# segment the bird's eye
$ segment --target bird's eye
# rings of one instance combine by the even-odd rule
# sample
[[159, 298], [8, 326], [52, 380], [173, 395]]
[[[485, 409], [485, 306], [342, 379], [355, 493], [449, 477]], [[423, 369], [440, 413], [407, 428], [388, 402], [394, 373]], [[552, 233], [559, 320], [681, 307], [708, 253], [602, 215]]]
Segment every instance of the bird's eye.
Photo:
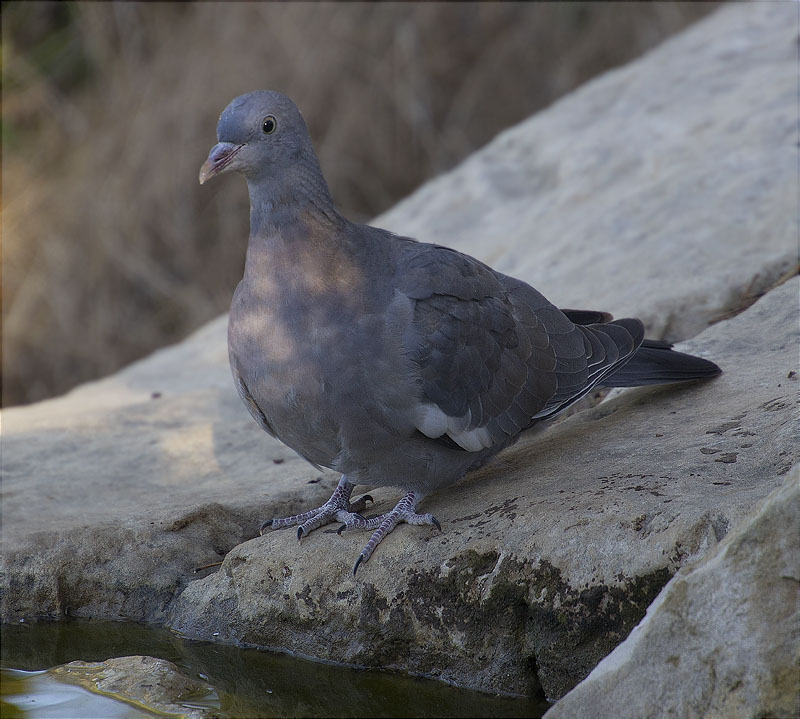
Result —
[[268, 115], [263, 119], [262, 129], [265, 134], [272, 134], [277, 127], [277, 122], [274, 116]]

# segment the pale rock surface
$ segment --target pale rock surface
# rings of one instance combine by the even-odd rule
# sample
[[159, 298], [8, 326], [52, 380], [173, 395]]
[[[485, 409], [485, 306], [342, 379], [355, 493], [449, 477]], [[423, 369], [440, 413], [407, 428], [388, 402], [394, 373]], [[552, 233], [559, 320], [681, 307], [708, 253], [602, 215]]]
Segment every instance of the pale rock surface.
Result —
[[691, 337], [747, 295], [756, 295], [797, 264], [798, 223], [797, 46], [800, 7], [795, 2], [733, 3], [656, 48], [642, 59], [595, 79], [546, 110], [507, 130], [451, 172], [431, 181], [375, 221], [382, 227], [423, 240], [457, 247], [503, 272], [525, 279], [558, 306], [603, 308], [618, 317], [640, 316], [652, 335], [675, 341]]
[[3, 412], [2, 536], [3, 540], [2, 618], [57, 618], [67, 615], [155, 621], [185, 582], [195, 578], [194, 569], [219, 561], [233, 546], [256, 535], [263, 517], [283, 508], [299, 493], [319, 502], [326, 500], [334, 474], [318, 483], [319, 473], [282, 444], [266, 436], [248, 415], [232, 386], [225, 342], [225, 318], [219, 318], [177, 346], [160, 351], [106, 379], [77, 388], [63, 397]]
[[[726, 374], [705, 385], [631, 390], [523, 441], [461, 484], [426, 499], [422, 508], [437, 515], [445, 531], [403, 526], [386, 540], [354, 580], [350, 569], [366, 537], [317, 532], [299, 544], [290, 530], [256, 537], [260, 521], [322, 504], [338, 480], [332, 472], [319, 473], [259, 429], [237, 398], [227, 366], [224, 319], [104, 380], [81, 387], [61, 398], [3, 412], [2, 567], [0, 603], [3, 621], [71, 616], [164, 622], [192, 636], [285, 649], [323, 659], [425, 674], [488, 691], [522, 693], [542, 685], [549, 698], [561, 697], [623, 640], [673, 573], [708, 552], [782, 481], [798, 457], [793, 427], [797, 363], [797, 280], [778, 287], [741, 315], [717, 324], [683, 347], [720, 363]], [[654, 336], [689, 337], [713, 319], [739, 310], [796, 263], [796, 97], [796, 6], [778, 3], [733, 4], [637, 62], [603, 77], [506, 134], [455, 171], [424, 188], [384, 219], [395, 230], [457, 246], [529, 281], [562, 305], [644, 316]], [[382, 512], [398, 498], [383, 488], [373, 493]], [[227, 555], [219, 571], [192, 572]]]
[[750, 519], [728, 535], [699, 565], [677, 573], [649, 608], [646, 617], [618, 647], [597, 666], [587, 678], [546, 713], [546, 719], [594, 719], [600, 715], [625, 719], [654, 719], [658, 717], [746, 719], [753, 717], [800, 717], [800, 600], [800, 473], [795, 468], [782, 487], [772, 492]]

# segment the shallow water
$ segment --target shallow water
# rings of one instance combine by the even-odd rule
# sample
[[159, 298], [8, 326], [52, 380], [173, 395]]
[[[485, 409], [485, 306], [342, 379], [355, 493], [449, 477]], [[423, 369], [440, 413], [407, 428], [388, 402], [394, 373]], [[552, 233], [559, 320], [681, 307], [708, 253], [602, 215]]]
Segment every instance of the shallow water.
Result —
[[105, 719], [152, 719], [153, 714], [138, 709], [126, 703], [96, 694], [78, 686], [61, 682], [46, 671], [30, 672], [1, 668], [0, 673], [0, 680], [2, 688], [2, 697], [0, 701], [0, 715], [5, 719], [90, 719], [95, 717]]
[[270, 717], [540, 717], [549, 704], [538, 700], [496, 697], [446, 686], [440, 682], [377, 671], [362, 671], [298, 659], [287, 655], [186, 640], [164, 629], [124, 623], [69, 621], [63, 622], [2, 625], [2, 717], [31, 719], [104, 717], [110, 719], [154, 716], [123, 703], [56, 680], [43, 671], [74, 660], [97, 661], [128, 655], [147, 655], [166, 659], [176, 664], [187, 676], [200, 679], [214, 687], [217, 695], [203, 702], [223, 718]]

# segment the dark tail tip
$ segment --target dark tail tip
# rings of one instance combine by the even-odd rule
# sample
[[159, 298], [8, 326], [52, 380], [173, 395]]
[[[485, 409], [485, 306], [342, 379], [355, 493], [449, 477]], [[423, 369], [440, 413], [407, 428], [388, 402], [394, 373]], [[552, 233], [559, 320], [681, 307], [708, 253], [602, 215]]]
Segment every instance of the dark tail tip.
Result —
[[629, 387], [709, 379], [722, 373], [721, 368], [710, 360], [672, 350], [669, 344], [657, 341], [645, 340], [627, 363], [603, 381], [602, 385], [608, 387]]

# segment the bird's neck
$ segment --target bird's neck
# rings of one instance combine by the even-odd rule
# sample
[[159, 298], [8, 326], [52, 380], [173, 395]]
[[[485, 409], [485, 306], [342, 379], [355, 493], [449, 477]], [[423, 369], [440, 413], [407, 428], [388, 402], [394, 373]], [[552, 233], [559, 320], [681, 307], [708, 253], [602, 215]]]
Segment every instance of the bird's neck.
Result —
[[346, 222], [334, 205], [330, 192], [315, 156], [310, 152], [308, 156], [298, 157], [296, 161], [285, 167], [265, 171], [261, 176], [248, 178], [251, 211], [250, 216], [251, 236], [265, 236], [289, 230], [298, 223], [308, 224], [309, 222], [333, 229], [341, 228]]
[[[295, 172], [294, 166], [281, 176], [272, 175], [256, 182], [248, 178], [251, 207], [251, 229], [245, 268], [245, 280], [253, 286], [261, 286], [268, 278], [281, 277], [287, 291], [293, 288], [305, 293], [309, 287], [326, 288], [342, 279], [347, 280], [352, 277], [352, 251], [346, 230], [348, 222], [336, 209], [320, 172], [306, 171], [300, 165]], [[277, 300], [286, 301], [286, 296]]]

